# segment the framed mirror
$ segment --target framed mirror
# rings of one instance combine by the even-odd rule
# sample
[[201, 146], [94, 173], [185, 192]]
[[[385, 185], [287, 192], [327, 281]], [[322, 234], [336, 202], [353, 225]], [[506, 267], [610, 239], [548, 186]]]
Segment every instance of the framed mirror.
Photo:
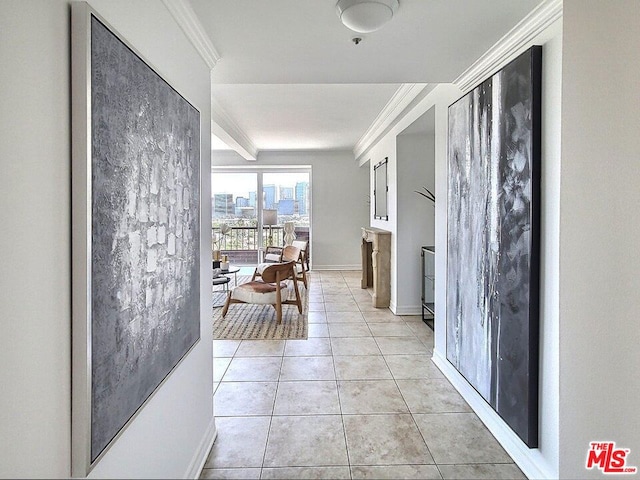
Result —
[[387, 198], [388, 194], [387, 173], [387, 169], [388, 157], [385, 157], [385, 159], [374, 166], [374, 219], [388, 220], [388, 213]]

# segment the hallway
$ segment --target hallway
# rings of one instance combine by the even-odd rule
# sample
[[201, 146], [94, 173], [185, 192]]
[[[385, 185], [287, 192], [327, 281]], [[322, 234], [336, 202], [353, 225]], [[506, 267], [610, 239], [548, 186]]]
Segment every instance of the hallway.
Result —
[[214, 340], [214, 407], [218, 436], [200, 478], [445, 478], [525, 478], [515, 464], [432, 362], [433, 332], [416, 316], [394, 316], [389, 310], [372, 308], [370, 294], [360, 288], [360, 272], [312, 272], [309, 290], [309, 340], [244, 341]]

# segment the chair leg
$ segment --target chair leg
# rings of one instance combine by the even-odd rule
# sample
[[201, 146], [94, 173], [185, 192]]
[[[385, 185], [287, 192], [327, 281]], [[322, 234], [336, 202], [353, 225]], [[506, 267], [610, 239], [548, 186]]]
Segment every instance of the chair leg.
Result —
[[251, 279], [251, 281], [255, 281], [256, 278], [258, 274], [258, 270], [257, 267], [254, 271], [253, 275]]
[[229, 306], [231, 301], [231, 291], [228, 291], [227, 296], [222, 312], [222, 317], [224, 318], [226, 315], [228, 311]]
[[278, 301], [275, 306], [276, 311], [276, 315], [277, 323], [279, 326], [282, 322], [282, 305], [280, 301]]
[[302, 313], [302, 307], [300, 295], [297, 283], [297, 276], [294, 269], [293, 281], [294, 289], [294, 290], [296, 298], [296, 304], [298, 308], [299, 313]]
[[277, 323], [279, 326], [282, 322], [282, 303], [280, 295], [281, 293], [279, 287], [277, 290], [276, 296], [277, 295], [276, 303], [274, 307], [276, 311], [276, 317]]
[[280, 284], [281, 284], [280, 274], [279, 271], [276, 275], [276, 302], [275, 307], [276, 311], [277, 325], [281, 324], [282, 320], [282, 307], [281, 288]]

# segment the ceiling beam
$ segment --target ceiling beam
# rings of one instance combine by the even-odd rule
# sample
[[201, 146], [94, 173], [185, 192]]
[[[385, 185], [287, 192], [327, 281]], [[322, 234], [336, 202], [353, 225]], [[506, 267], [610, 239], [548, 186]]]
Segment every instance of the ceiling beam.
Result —
[[[176, 22], [181, 28], [198, 53], [211, 70], [213, 69], [221, 58], [212, 42], [191, 6], [187, 0], [162, 0]], [[211, 133], [227, 144], [231, 148], [247, 160], [253, 161], [257, 160], [257, 150], [247, 135], [227, 113], [216, 100], [211, 98]]]
[[212, 96], [211, 105], [212, 133], [247, 160], [252, 161], [257, 161], [258, 150], [250, 139], [242, 129]]

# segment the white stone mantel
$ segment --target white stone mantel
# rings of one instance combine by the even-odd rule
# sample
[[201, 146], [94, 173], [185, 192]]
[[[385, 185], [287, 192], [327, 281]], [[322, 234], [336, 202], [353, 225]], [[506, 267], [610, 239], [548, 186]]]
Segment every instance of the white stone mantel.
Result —
[[391, 240], [391, 232], [386, 230], [373, 227], [362, 227], [362, 273], [361, 288], [365, 289], [369, 287], [373, 287], [373, 306], [377, 308], [389, 308], [391, 291], [390, 278]]

